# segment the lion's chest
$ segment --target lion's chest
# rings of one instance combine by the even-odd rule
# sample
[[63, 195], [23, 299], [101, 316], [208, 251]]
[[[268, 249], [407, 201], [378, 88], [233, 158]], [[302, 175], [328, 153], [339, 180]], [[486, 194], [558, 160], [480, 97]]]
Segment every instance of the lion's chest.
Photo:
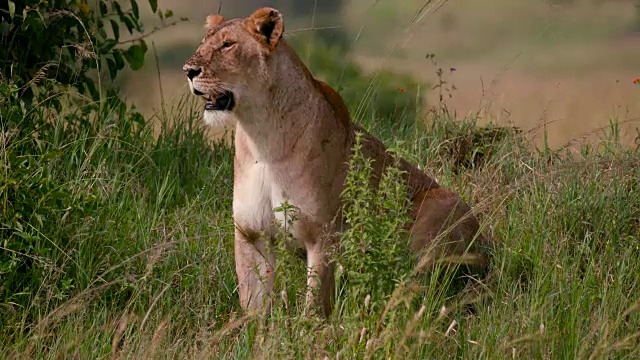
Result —
[[247, 164], [238, 169], [235, 177], [233, 209], [234, 219], [238, 224], [252, 231], [262, 232], [269, 229], [274, 220], [284, 225], [294, 212], [305, 214], [305, 217], [313, 217], [317, 207], [314, 194], [317, 190], [305, 182], [306, 174], [285, 174], [282, 169], [259, 163]]

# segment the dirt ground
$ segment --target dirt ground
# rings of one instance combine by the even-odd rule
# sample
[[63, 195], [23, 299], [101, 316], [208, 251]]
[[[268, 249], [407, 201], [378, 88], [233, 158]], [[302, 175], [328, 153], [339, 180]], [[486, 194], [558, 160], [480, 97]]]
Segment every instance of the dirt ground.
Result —
[[[621, 140], [633, 147], [640, 133], [640, 87], [631, 81], [640, 76], [640, 35], [624, 30], [625, 23], [630, 21], [631, 2], [625, 1], [608, 4], [604, 7], [583, 6], [568, 8], [549, 7], [541, 1], [525, 0], [510, 2], [491, 0], [479, 10], [472, 7], [469, 1], [451, 2], [424, 19], [425, 25], [414, 26], [409, 33], [399, 14], [398, 26], [387, 24], [383, 34], [376, 33], [375, 18], [354, 0], [345, 6], [346, 23], [339, 18], [313, 24], [318, 27], [344, 23], [347, 28], [358, 29], [360, 45], [354, 46], [353, 57], [367, 72], [383, 68], [412, 73], [418, 79], [432, 83], [436, 82], [435, 67], [423, 57], [425, 53], [435, 53], [450, 88], [456, 87], [446, 105], [460, 115], [480, 114], [480, 121], [514, 125], [533, 131], [539, 145], [543, 139], [542, 128], [546, 124], [549, 144], [554, 147], [602, 136], [614, 119], [621, 123]], [[189, 16], [192, 21], [161, 32], [150, 38], [160, 51], [179, 46], [171, 61], [160, 58], [160, 79], [157, 74], [152, 56], [148, 59], [150, 64], [146, 71], [132, 74], [126, 84], [126, 96], [148, 114], [158, 110], [160, 102], [159, 81], [161, 81], [166, 103], [172, 103], [189, 92], [180, 69], [181, 59], [189, 56], [189, 47], [195, 48], [202, 35], [203, 17], [217, 9], [217, 4], [192, 0], [188, 9], [178, 1], [160, 2], [160, 7], [171, 8], [180, 16]], [[437, 92], [431, 92], [426, 99], [431, 105], [437, 100]], [[306, 26], [298, 23], [287, 29], [291, 32]], [[389, 49], [395, 46], [397, 50], [389, 57]], [[457, 25], [441, 25], [452, 22]]]

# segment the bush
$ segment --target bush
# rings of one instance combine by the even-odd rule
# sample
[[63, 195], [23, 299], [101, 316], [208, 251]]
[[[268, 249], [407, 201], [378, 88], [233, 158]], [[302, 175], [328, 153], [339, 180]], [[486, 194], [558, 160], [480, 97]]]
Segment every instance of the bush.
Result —
[[339, 249], [336, 260], [343, 270], [347, 283], [342, 285], [342, 290], [346, 293], [344, 301], [349, 302], [352, 307], [368, 297], [370, 309], [373, 313], [380, 312], [388, 300], [396, 285], [407, 278], [413, 265], [413, 257], [409, 250], [410, 234], [404, 224], [411, 223], [408, 211], [411, 208], [407, 196], [407, 186], [402, 180], [402, 172], [394, 166], [386, 167], [377, 190], [369, 186], [373, 175], [372, 159], [366, 159], [361, 152], [362, 140], [361, 134], [357, 134], [352, 156], [349, 162], [349, 172], [345, 181], [345, 188], [342, 194], [344, 205], [344, 217], [348, 228], [341, 237]]
[[[124, 307], [130, 299], [132, 284], [143, 279], [147, 270], [146, 257], [140, 255], [157, 246], [163, 249], [173, 236], [157, 229], [176, 208], [197, 203], [200, 196], [207, 200], [202, 206], [208, 208], [207, 215], [230, 208], [229, 179], [231, 175], [231, 150], [223, 145], [211, 145], [203, 132], [199, 114], [186, 117], [180, 108], [181, 118], [172, 115], [172, 128], [163, 120], [159, 136], [152, 136], [154, 124], [139, 121], [136, 113], [128, 112], [115, 123], [94, 121], [81, 111], [68, 109], [64, 116], [47, 119], [52, 124], [49, 129], [38, 134], [36, 142], [29, 133], [21, 138], [17, 132], [3, 129], [0, 156], [0, 239], [0, 303], [4, 309], [0, 321], [0, 333], [17, 334], [30, 329], [58, 306], [96, 286], [113, 283], [102, 296], [108, 300], [108, 306]], [[112, 114], [98, 114], [98, 118], [110, 118]], [[80, 123], [76, 126], [66, 126], [67, 122]]]
[[[140, 20], [137, 1], [131, 0], [126, 11], [118, 1], [61, 0], [47, 1], [28, 0], [19, 2], [10, 1], [0, 4], [0, 150], [0, 247], [0, 300], [10, 315], [2, 317], [1, 328], [8, 324], [17, 310], [22, 309], [21, 318], [29, 323], [41, 312], [88, 286], [104, 262], [110, 258], [108, 244], [101, 244], [82, 235], [97, 221], [107, 215], [101, 210], [109, 203], [117, 171], [124, 171], [132, 177], [118, 180], [134, 182], [136, 176], [143, 180], [157, 168], [161, 158], [149, 155], [142, 159], [130, 155], [150, 152], [153, 143], [150, 128], [141, 115], [119, 98], [117, 89], [109, 84], [127, 64], [135, 71], [143, 66], [146, 49], [144, 28]], [[161, 187], [163, 201], [167, 200], [167, 184], [158, 185], [153, 178], [139, 186]], [[171, 15], [171, 11], [159, 12], [155, 0], [149, 0], [152, 10], [164, 18]], [[179, 168], [176, 179], [178, 184], [191, 175], [182, 175]], [[99, 256], [80, 259], [84, 251]], [[129, 40], [121, 36], [121, 28], [127, 29]], [[106, 171], [107, 158], [112, 167]], [[202, 146], [191, 149], [202, 152]]]
[[[61, 85], [70, 85], [97, 101], [101, 96], [101, 86], [106, 81], [113, 80], [127, 62], [133, 71], [142, 68], [147, 47], [142, 37], [125, 40], [121, 33], [121, 28], [125, 29], [129, 35], [142, 35], [145, 29], [140, 21], [138, 2], [134, 0], [129, 1], [129, 9], [125, 10], [119, 1], [60, 0], [46, 1], [29, 0], [16, 2], [10, 0], [0, 5], [0, 37], [2, 44], [0, 48], [0, 72], [6, 77], [5, 81], [11, 81], [26, 84], [20, 96], [29, 103], [40, 80], [50, 79]], [[149, 0], [152, 10], [157, 13], [157, 0]]]

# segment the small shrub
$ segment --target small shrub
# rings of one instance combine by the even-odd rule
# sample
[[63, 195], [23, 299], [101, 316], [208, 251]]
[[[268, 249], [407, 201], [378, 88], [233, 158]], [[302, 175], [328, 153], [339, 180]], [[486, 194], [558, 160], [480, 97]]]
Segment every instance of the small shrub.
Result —
[[522, 141], [522, 130], [516, 127], [491, 124], [483, 127], [477, 126], [475, 118], [470, 118], [459, 121], [454, 121], [452, 116], [444, 109], [434, 114], [433, 118], [427, 123], [427, 131], [430, 135], [428, 141], [432, 143], [428, 147], [436, 150], [435, 158], [440, 159], [439, 162], [447, 162], [455, 174], [468, 169], [479, 169], [495, 155], [508, 140], [518, 140]]
[[379, 312], [398, 283], [405, 279], [413, 265], [412, 256], [408, 249], [410, 237], [405, 225], [410, 223], [406, 184], [402, 180], [402, 174], [399, 169], [393, 166], [386, 167], [377, 189], [369, 185], [373, 175], [372, 159], [364, 158], [361, 151], [362, 139], [358, 133], [349, 165], [349, 171], [342, 196], [344, 203], [344, 217], [347, 229], [341, 236], [340, 245], [336, 257], [336, 261], [342, 271], [347, 282], [342, 284], [344, 293], [343, 301], [350, 304], [360, 304], [369, 296], [372, 311]]

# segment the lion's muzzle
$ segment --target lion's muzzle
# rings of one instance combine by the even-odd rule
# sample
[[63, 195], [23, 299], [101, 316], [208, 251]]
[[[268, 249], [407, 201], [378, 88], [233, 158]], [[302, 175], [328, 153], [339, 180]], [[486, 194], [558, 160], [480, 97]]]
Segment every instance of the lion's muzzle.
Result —
[[184, 65], [183, 67], [183, 71], [184, 71], [189, 80], [191, 80], [201, 74], [203, 68], [191, 65]]
[[196, 88], [193, 80], [202, 74], [202, 69], [200, 66], [189, 64], [184, 64], [183, 70], [188, 79], [192, 93], [198, 96], [203, 96], [206, 100], [205, 107], [205, 111], [232, 111], [235, 105], [235, 97], [231, 91], [223, 91], [222, 93], [208, 94]]

